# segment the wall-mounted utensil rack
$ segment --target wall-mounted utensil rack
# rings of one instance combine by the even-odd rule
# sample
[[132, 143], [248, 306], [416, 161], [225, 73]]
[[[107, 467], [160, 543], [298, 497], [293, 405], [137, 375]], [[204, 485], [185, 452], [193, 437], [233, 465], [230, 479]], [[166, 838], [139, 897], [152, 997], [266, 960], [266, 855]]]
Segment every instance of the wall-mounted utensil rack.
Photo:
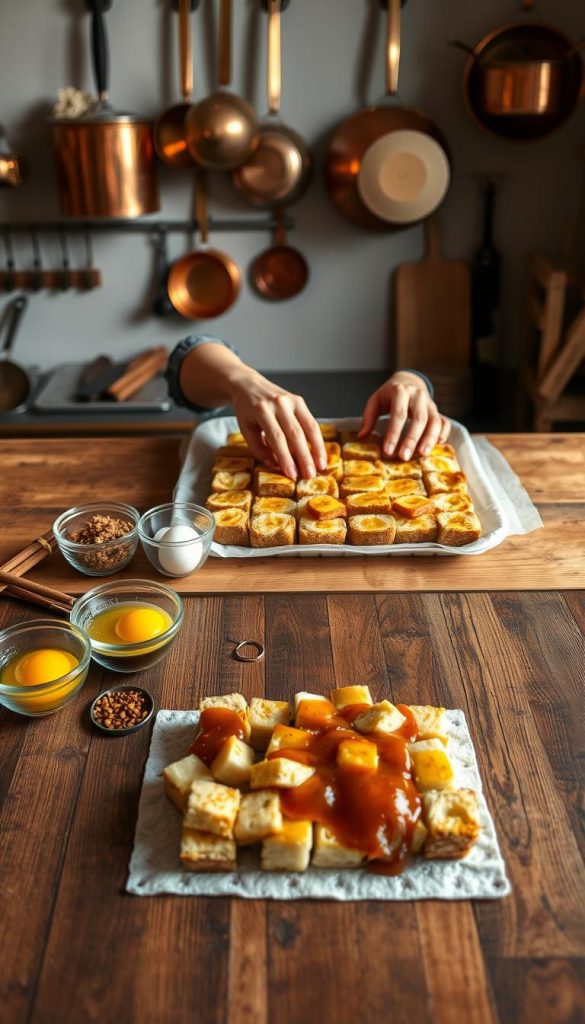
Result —
[[[155, 234], [160, 231], [185, 233], [199, 230], [198, 218], [186, 219], [127, 220], [127, 219], [95, 219], [63, 220], [47, 222], [8, 222], [0, 223], [0, 232], [6, 234], [31, 234], [31, 232], [57, 235], [62, 234], [76, 234], [89, 232], [106, 233], [128, 233]], [[219, 218], [208, 217], [208, 232], [270, 232], [275, 231], [277, 224], [276, 217], [270, 216]], [[294, 228], [294, 218], [287, 217], [285, 223], [287, 230]]]

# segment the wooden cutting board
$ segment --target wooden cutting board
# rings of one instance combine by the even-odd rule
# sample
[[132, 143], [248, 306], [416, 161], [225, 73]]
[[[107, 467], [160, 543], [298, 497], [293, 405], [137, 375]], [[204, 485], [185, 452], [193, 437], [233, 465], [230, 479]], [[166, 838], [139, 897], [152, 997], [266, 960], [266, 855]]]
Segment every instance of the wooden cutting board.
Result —
[[438, 366], [468, 366], [470, 361], [471, 327], [471, 288], [469, 268], [463, 261], [445, 260], [441, 250], [439, 224], [436, 214], [425, 222], [426, 253], [421, 261], [398, 265], [394, 274], [395, 306], [395, 364], [397, 368], [410, 367], [423, 370]]

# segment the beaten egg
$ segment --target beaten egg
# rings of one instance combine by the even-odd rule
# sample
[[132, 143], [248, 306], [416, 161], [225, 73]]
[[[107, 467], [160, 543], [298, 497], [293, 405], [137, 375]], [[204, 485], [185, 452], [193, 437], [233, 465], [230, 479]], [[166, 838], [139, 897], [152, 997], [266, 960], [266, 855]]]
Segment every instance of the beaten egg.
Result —
[[126, 644], [147, 643], [161, 636], [172, 626], [173, 621], [170, 615], [160, 607], [139, 602], [127, 602], [107, 609], [94, 616], [87, 626], [87, 631], [92, 640], [116, 646]]

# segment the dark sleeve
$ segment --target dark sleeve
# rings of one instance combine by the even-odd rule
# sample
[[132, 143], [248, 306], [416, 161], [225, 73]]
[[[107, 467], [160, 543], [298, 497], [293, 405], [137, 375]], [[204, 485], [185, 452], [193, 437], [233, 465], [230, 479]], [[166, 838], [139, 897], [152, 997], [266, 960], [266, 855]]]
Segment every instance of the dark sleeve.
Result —
[[188, 401], [181, 390], [179, 383], [179, 373], [184, 358], [191, 350], [204, 343], [215, 343], [226, 347], [237, 354], [235, 347], [229, 342], [213, 336], [197, 335], [190, 335], [178, 343], [171, 353], [169, 359], [165, 376], [168, 384], [169, 395], [176, 404], [190, 409], [198, 413], [206, 413], [212, 411], [207, 407], [200, 406]]
[[426, 385], [429, 392], [431, 398], [435, 397], [434, 396], [434, 389], [431, 381], [425, 374], [420, 371], [413, 369], [408, 368], [404, 368], [404, 372], [408, 372], [414, 374], [418, 376], [423, 380]]

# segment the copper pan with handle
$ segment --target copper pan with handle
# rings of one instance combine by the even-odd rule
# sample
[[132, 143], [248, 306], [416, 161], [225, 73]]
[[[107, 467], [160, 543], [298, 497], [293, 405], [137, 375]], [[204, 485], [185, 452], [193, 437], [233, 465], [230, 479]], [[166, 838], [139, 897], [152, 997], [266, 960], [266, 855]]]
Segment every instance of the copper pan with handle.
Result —
[[386, 82], [389, 101], [366, 107], [344, 120], [334, 133], [329, 146], [326, 164], [326, 184], [333, 203], [344, 216], [355, 223], [370, 230], [387, 231], [406, 227], [423, 219], [433, 213], [444, 199], [450, 180], [450, 160], [445, 140], [436, 125], [423, 112], [396, 104], [400, 50], [400, 0], [387, 0], [388, 12], [386, 36]]
[[287, 244], [284, 211], [279, 208], [275, 214], [276, 219], [275, 244], [258, 255], [252, 266], [252, 282], [259, 294], [267, 300], [280, 301], [291, 299], [304, 289], [309, 276], [309, 269], [305, 258], [298, 250]]
[[191, 49], [190, 16], [192, 0], [179, 0], [179, 40], [182, 102], [170, 106], [157, 119], [154, 129], [154, 140], [157, 153], [161, 160], [169, 166], [176, 168], [192, 167], [194, 162], [187, 146], [186, 128], [185, 121], [192, 104], [193, 82], [193, 73]]

